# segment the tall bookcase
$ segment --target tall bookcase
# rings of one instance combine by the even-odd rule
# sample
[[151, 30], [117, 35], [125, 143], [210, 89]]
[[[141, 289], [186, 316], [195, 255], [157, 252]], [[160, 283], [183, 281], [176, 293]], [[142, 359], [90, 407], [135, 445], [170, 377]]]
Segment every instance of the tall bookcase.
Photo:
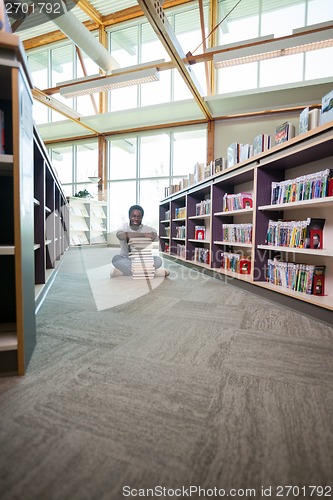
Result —
[[[45, 228], [48, 218], [45, 214], [47, 199], [47, 185], [54, 195], [53, 209], [59, 221], [55, 226], [52, 240], [54, 247], [54, 259], [59, 259], [67, 247], [66, 235], [68, 222], [66, 200], [59, 185], [54, 178], [52, 168], [43, 149], [42, 142], [33, 126], [31, 89], [32, 85], [25, 61], [24, 50], [17, 36], [7, 33], [0, 33], [0, 108], [4, 114], [3, 130], [4, 150], [0, 152], [0, 218], [1, 222], [0, 241], [0, 375], [9, 374], [24, 375], [36, 343], [36, 329], [35, 314], [37, 301], [35, 299], [37, 282], [43, 289], [47, 281], [47, 269], [52, 266], [48, 261], [47, 242], [45, 238]], [[57, 215], [62, 211], [61, 217]]]
[[[333, 196], [300, 201], [295, 201], [278, 205], [271, 203], [271, 194], [272, 182], [278, 182], [332, 168], [333, 152], [333, 121], [304, 134], [297, 136], [289, 141], [272, 148], [214, 176], [162, 200], [160, 204], [160, 221], [159, 225], [161, 250], [167, 256], [208, 269], [227, 280], [234, 279], [244, 288], [259, 292], [263, 295], [332, 323], [333, 317]], [[266, 243], [268, 220], [304, 220], [308, 218], [325, 218], [324, 237], [324, 249], [304, 248], [275, 247]], [[315, 295], [293, 290], [267, 281], [268, 261], [275, 258], [301, 265], [326, 266], [325, 279], [325, 295]], [[246, 225], [252, 227], [252, 237], [250, 241], [246, 240], [232, 243], [223, 239], [223, 229], [226, 224]], [[253, 206], [237, 210], [223, 210], [224, 194], [234, 194], [242, 192], [248, 193], [252, 196]], [[251, 262], [245, 273], [236, 272], [221, 267], [222, 257], [227, 252], [238, 254], [243, 262]], [[185, 228], [184, 238], [180, 242], [176, 235], [180, 221], [175, 215], [179, 207], [183, 207], [186, 214], [181, 223]], [[196, 203], [210, 199], [210, 213], [198, 215], [195, 212]], [[207, 248], [209, 255], [209, 263], [197, 261], [196, 248]], [[194, 232], [197, 221], [206, 228], [204, 240], [199, 240]]]
[[95, 200], [90, 198], [69, 197], [70, 223], [70, 244], [74, 246], [77, 245], [84, 245], [105, 244], [107, 241], [107, 202]]

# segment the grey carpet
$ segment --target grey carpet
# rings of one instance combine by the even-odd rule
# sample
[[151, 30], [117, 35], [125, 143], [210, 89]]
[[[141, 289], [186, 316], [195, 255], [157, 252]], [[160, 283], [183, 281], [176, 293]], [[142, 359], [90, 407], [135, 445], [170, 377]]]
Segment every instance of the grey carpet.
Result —
[[[109, 265], [113, 251], [106, 248], [73, 248], [68, 251], [47, 297], [37, 314], [38, 342], [26, 376], [0, 378], [0, 500], [116, 500], [124, 498], [125, 486], [136, 490], [159, 487], [169, 489], [169, 498], [183, 492], [181, 498], [212, 498], [213, 489], [240, 489], [234, 498], [262, 498], [261, 487], [271, 488], [271, 498], [296, 498], [286, 491], [278, 497], [278, 485], [306, 486], [297, 498], [317, 498], [308, 486], [332, 486], [333, 460], [333, 328], [215, 279], [168, 261], [171, 275], [149, 293], [113, 308], [98, 310], [87, 274], [96, 267]], [[160, 489], [140, 492], [150, 498], [165, 498]], [[114, 282], [109, 288], [115, 293]], [[194, 487], [203, 489], [195, 493]]]

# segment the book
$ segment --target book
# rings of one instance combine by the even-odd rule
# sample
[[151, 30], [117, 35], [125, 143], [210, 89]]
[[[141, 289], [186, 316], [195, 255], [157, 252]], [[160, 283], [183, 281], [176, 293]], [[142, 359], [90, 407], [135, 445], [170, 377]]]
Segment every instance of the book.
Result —
[[275, 145], [277, 145], [287, 141], [294, 137], [295, 137], [295, 126], [291, 123], [287, 121], [275, 127], [275, 135], [274, 137], [275, 141]]
[[323, 124], [328, 123], [328, 122], [333, 120], [333, 90], [332, 90], [322, 98], [321, 115], [321, 123]]
[[320, 120], [320, 110], [316, 108], [315, 108], [311, 110], [307, 107], [303, 109], [304, 110], [300, 113], [299, 120], [299, 134], [301, 134], [313, 129], [319, 126]]
[[130, 238], [128, 242], [129, 246], [129, 256], [131, 260], [131, 271], [133, 279], [140, 279], [153, 278], [155, 272], [154, 259], [152, 253], [152, 247], [153, 245], [151, 239], [143, 236], [142, 237]]
[[313, 274], [312, 293], [314, 295], [318, 295], [320, 296], [325, 295], [325, 272], [326, 266], [315, 266]]
[[226, 162], [225, 158], [221, 157], [216, 159], [215, 158], [214, 165], [214, 174], [216, 174], [222, 172], [226, 167]]
[[259, 154], [265, 151], [271, 147], [271, 136], [267, 134], [263, 133], [258, 135], [254, 138], [253, 145], [253, 153], [254, 155]]
[[239, 162], [239, 144], [237, 143], [231, 143], [227, 148], [227, 167], [229, 168], [233, 166]]
[[309, 129], [309, 107], [307, 107], [303, 109], [299, 116], [299, 134], [302, 134], [308, 131]]
[[205, 226], [195, 226], [195, 239], [198, 240], [205, 240], [206, 233], [206, 229]]
[[304, 243], [305, 248], [318, 249], [323, 249], [323, 231], [325, 223], [325, 219], [321, 218], [308, 218], [309, 223], [307, 227], [307, 232], [305, 240], [305, 245]]

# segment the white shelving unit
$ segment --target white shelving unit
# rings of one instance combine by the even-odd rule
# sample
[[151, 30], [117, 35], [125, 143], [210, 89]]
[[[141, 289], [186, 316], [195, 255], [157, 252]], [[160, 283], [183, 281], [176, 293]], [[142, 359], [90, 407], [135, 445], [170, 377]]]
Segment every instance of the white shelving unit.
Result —
[[95, 200], [88, 198], [70, 197], [68, 198], [70, 210], [70, 242], [71, 246], [82, 245], [106, 244], [107, 240], [107, 202]]

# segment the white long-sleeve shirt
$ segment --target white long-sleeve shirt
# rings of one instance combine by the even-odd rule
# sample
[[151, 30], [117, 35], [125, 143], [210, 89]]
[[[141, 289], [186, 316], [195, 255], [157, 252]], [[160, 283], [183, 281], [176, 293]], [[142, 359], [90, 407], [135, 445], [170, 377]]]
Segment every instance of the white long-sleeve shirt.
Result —
[[130, 226], [130, 224], [126, 223], [117, 231], [116, 235], [119, 240], [120, 244], [120, 254], [124, 256], [129, 256], [129, 248], [128, 244], [127, 239], [121, 239], [121, 236], [125, 233], [130, 233], [137, 232], [141, 234], [144, 233], [152, 233], [153, 235], [152, 241], [158, 241], [158, 235], [155, 229], [147, 225], [142, 224], [137, 228], [134, 226]]

